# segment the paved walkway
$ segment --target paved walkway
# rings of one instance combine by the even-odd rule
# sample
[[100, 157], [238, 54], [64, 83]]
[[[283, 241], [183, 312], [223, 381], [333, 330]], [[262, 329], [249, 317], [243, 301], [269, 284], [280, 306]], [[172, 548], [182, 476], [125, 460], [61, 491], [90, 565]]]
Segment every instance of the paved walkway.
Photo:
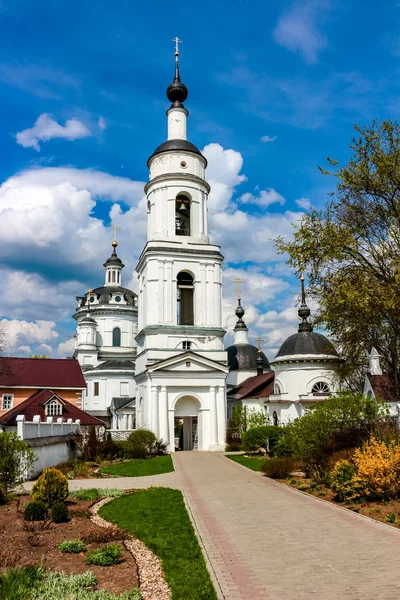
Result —
[[152, 485], [175, 487], [183, 490], [209, 565], [220, 599], [232, 600], [300, 600], [314, 598], [321, 600], [400, 600], [400, 532], [349, 511], [308, 496], [274, 482], [226, 458], [220, 453], [183, 452], [174, 454], [176, 472], [159, 476], [102, 480], [76, 480], [70, 482], [70, 489], [97, 487], [143, 488]]

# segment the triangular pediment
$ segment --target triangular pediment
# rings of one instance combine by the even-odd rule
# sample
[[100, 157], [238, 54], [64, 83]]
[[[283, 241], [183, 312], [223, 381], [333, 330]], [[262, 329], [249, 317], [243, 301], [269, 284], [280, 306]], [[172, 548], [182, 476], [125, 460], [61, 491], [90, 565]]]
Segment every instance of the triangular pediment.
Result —
[[198, 372], [204, 372], [219, 371], [222, 373], [228, 373], [229, 369], [228, 366], [192, 352], [188, 351], [148, 366], [148, 371], [151, 372], [159, 371], [180, 372], [189, 372], [193, 371]]

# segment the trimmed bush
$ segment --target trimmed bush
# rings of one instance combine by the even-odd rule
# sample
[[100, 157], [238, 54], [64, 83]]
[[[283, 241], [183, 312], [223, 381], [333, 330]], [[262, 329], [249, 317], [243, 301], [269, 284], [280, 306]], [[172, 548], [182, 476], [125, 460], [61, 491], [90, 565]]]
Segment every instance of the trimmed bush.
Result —
[[19, 438], [15, 432], [2, 432], [0, 435], [0, 486], [6, 494], [15, 486], [23, 482], [32, 471], [33, 466], [37, 458], [31, 447], [24, 441]]
[[68, 480], [58, 469], [51, 467], [44, 470], [32, 489], [31, 494], [32, 498], [36, 501], [41, 500], [46, 506], [51, 507], [56, 502], [63, 502], [68, 496]]
[[254, 452], [260, 447], [264, 448], [272, 453], [278, 441], [279, 437], [281, 437], [283, 433], [283, 429], [279, 426], [267, 425], [254, 427], [245, 432], [242, 439], [243, 441], [242, 446], [244, 451], [250, 452]]
[[372, 436], [363, 446], [354, 452], [353, 459], [356, 470], [355, 480], [363, 489], [364, 493], [367, 498], [389, 500], [398, 497], [400, 492], [400, 445], [395, 443], [386, 444]]
[[279, 458], [272, 458], [265, 461], [262, 466], [261, 470], [267, 477], [279, 479], [284, 479], [288, 477], [295, 470], [296, 466], [295, 460], [291, 457], [281, 457]]
[[25, 505], [24, 512], [24, 519], [27, 521], [44, 521], [47, 517], [48, 511], [46, 505], [41, 501], [33, 501], [35, 502], [30, 502]]
[[86, 560], [87, 564], [91, 565], [110, 566], [122, 562], [121, 553], [121, 546], [117, 544], [110, 544], [102, 547], [92, 552], [88, 552]]
[[66, 540], [59, 544], [58, 548], [62, 553], [78, 554], [82, 552], [86, 552], [86, 545], [80, 540]]
[[69, 512], [67, 504], [64, 502], [56, 502], [52, 507], [51, 513], [52, 515], [52, 519], [54, 523], [64, 523], [68, 521], [69, 521]]
[[154, 433], [148, 430], [143, 429], [133, 430], [126, 442], [126, 449], [128, 457], [133, 458], [144, 458], [150, 454], [153, 450], [156, 443], [157, 439]]
[[351, 502], [359, 500], [362, 491], [360, 485], [355, 481], [354, 477], [356, 473], [356, 469], [354, 464], [347, 460], [342, 459], [337, 462], [330, 474], [330, 485], [332, 490], [335, 494], [334, 500], [340, 502]]

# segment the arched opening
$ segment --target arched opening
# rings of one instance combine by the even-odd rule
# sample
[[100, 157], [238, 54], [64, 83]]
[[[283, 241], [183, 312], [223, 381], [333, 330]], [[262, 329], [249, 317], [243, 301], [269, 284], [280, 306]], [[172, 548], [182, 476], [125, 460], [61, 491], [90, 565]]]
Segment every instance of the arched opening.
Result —
[[311, 390], [314, 395], [323, 395], [330, 394], [330, 389], [327, 383], [323, 381], [318, 381], [313, 385], [312, 390]]
[[111, 281], [111, 271], [108, 271], [108, 283], [112, 282]]
[[281, 394], [281, 388], [279, 384], [280, 383], [275, 382], [274, 385], [274, 394]]
[[274, 411], [273, 414], [273, 424], [274, 426], [278, 426], [279, 425], [279, 421], [278, 416], [276, 411]]
[[113, 347], [120, 347], [121, 345], [121, 331], [119, 327], [115, 327], [113, 330], [113, 337], [112, 342]]
[[194, 281], [192, 275], [186, 272], [180, 272], [177, 277], [177, 325], [194, 325]]
[[112, 271], [112, 282], [115, 282], [115, 271]]
[[176, 235], [185, 236], [190, 236], [191, 234], [190, 212], [191, 208], [190, 199], [186, 195], [182, 194], [178, 194], [176, 198], [175, 219], [175, 231]]
[[175, 445], [175, 450], [197, 450], [198, 446], [199, 424], [198, 419], [200, 404], [198, 400], [191, 396], [184, 396], [177, 401], [175, 407], [175, 418], [174, 423], [175, 427], [174, 431]]

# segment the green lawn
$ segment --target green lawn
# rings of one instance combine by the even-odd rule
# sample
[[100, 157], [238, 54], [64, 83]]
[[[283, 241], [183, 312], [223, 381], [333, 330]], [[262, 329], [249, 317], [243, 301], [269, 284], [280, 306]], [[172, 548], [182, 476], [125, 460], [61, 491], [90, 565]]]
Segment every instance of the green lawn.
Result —
[[161, 560], [166, 579], [172, 591], [172, 600], [216, 600], [216, 595], [198, 542], [195, 534], [180, 491], [166, 488], [151, 488], [122, 496], [103, 506], [100, 510], [100, 515], [109, 521], [127, 530], [145, 543]]
[[170, 472], [174, 470], [172, 459], [170, 455], [166, 455], [164, 456], [157, 456], [152, 458], [138, 459], [134, 459], [128, 462], [127, 462], [106, 466], [100, 469], [100, 473], [105, 473], [123, 477], [134, 477], [156, 475]]
[[261, 471], [261, 468], [264, 463], [264, 459], [257, 457], [249, 457], [242, 455], [224, 455], [228, 458], [252, 470], [257, 471]]

